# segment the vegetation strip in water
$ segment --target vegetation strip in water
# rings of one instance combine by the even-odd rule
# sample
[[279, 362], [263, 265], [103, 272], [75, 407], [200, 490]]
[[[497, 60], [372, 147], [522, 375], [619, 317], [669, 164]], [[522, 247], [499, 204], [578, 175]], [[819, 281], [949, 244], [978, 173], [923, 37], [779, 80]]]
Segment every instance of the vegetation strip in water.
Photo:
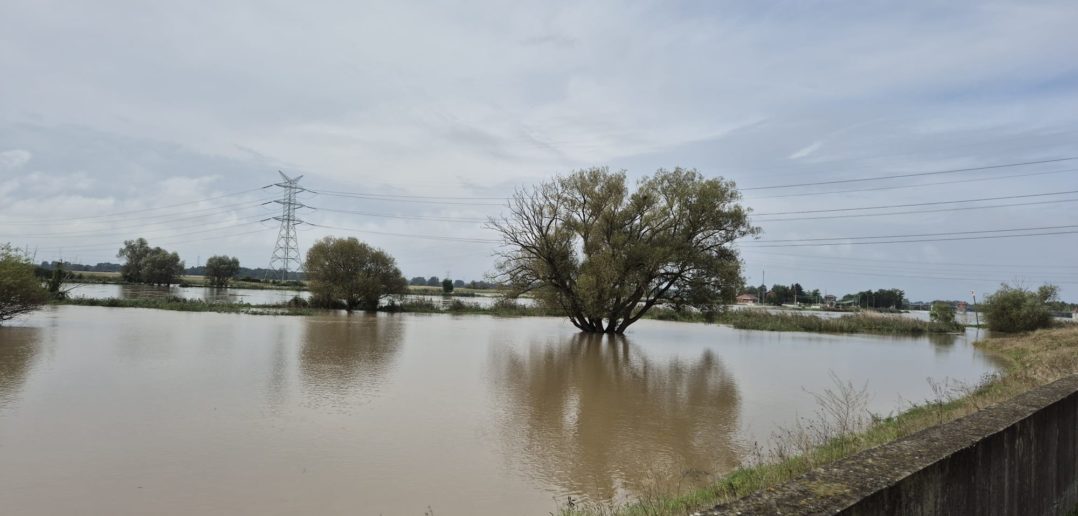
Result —
[[[728, 324], [738, 329], [834, 333], [858, 333], [896, 335], [919, 335], [933, 333], [954, 333], [963, 331], [962, 324], [919, 320], [905, 317], [876, 314], [854, 314], [831, 319], [809, 314], [778, 314], [760, 310], [732, 310], [719, 314], [704, 314], [696, 312], [676, 312], [666, 308], [649, 313], [646, 318], [667, 321]], [[306, 300], [298, 297], [287, 303], [267, 305], [192, 300], [171, 296], [159, 299], [75, 298], [53, 301], [58, 304], [128, 308], [149, 308], [166, 310], [279, 315], [314, 315], [322, 310], [317, 307], [311, 307]], [[510, 299], [500, 299], [488, 306], [482, 306], [477, 303], [453, 299], [444, 304], [428, 299], [409, 299], [382, 306], [380, 311], [406, 313], [482, 314], [509, 317], [541, 316], [564, 317], [562, 312], [540, 306], [527, 306]]]
[[315, 309], [285, 305], [255, 305], [243, 303], [216, 303], [199, 300], [192, 300], [171, 296], [166, 298], [154, 299], [84, 298], [78, 297], [54, 301], [53, 304], [123, 308], [145, 308], [177, 311], [200, 312], [238, 313], [256, 315], [313, 315], [319, 311]]
[[731, 310], [719, 317], [719, 322], [727, 323], [738, 329], [835, 333], [861, 333], [895, 335], [920, 335], [930, 333], [955, 333], [964, 331], [963, 325], [955, 322], [928, 321], [893, 315], [862, 313], [832, 318], [827, 318], [809, 314], [780, 314], [755, 310]]
[[930, 427], [954, 420], [1037, 387], [1078, 372], [1078, 324], [1004, 337], [994, 337], [979, 341], [974, 345], [1003, 359], [1007, 365], [1002, 373], [990, 376], [977, 386], [932, 384], [937, 398], [917, 405], [896, 416], [881, 417], [868, 414], [869, 422], [866, 429], [849, 431], [857, 424], [848, 418], [829, 417], [832, 413], [856, 408], [859, 392], [848, 383], [817, 397], [824, 417], [804, 421], [778, 431], [770, 449], [753, 451], [748, 465], [720, 478], [713, 485], [683, 493], [656, 494], [625, 505], [596, 504], [575, 502], [567, 504], [559, 511], [562, 516], [606, 515], [681, 515], [737, 499], [759, 490], [791, 480], [816, 467], [844, 458], [860, 451], [890, 442]]

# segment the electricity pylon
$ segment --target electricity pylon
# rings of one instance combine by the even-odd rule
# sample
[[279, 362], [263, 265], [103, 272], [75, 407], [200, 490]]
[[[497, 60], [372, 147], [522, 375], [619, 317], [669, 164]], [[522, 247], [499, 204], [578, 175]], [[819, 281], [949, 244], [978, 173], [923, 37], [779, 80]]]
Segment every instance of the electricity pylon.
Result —
[[281, 215], [272, 218], [281, 223], [277, 240], [270, 262], [271, 273], [276, 279], [288, 280], [290, 271], [299, 271], [301, 264], [301, 260], [298, 245], [296, 226], [304, 222], [296, 218], [296, 209], [306, 207], [296, 200], [297, 193], [305, 190], [297, 185], [302, 176], [290, 178], [280, 171], [279, 172], [284, 181], [273, 185], [283, 189], [282, 199], [273, 201], [283, 206]]

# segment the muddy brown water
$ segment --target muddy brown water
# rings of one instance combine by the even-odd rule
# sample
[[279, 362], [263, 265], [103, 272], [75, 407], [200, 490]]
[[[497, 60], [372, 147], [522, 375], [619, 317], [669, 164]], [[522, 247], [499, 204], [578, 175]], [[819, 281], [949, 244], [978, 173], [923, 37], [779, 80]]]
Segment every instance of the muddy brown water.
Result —
[[405, 314], [281, 317], [64, 306], [50, 308], [0, 328], [0, 509], [5, 514], [347, 514], [548, 514], [569, 500], [627, 500], [658, 491], [689, 488], [735, 467], [755, 441], [765, 443], [773, 430], [815, 410], [811, 393], [830, 387], [829, 372], [859, 384], [868, 381], [873, 411], [886, 413], [933, 395], [926, 378], [974, 381], [995, 369], [991, 360], [969, 345], [974, 335], [929, 339], [753, 332], [712, 325], [642, 321], [623, 339], [581, 336], [561, 319]]

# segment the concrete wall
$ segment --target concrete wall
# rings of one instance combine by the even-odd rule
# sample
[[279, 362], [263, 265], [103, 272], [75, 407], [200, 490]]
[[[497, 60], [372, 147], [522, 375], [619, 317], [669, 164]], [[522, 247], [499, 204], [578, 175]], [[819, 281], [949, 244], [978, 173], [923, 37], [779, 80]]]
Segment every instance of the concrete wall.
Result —
[[942, 515], [966, 514], [987, 515], [1067, 515], [1078, 506], [1078, 374], [1036, 389], [1007, 402], [816, 469], [791, 482], [699, 514], [713, 515], [742, 514]]

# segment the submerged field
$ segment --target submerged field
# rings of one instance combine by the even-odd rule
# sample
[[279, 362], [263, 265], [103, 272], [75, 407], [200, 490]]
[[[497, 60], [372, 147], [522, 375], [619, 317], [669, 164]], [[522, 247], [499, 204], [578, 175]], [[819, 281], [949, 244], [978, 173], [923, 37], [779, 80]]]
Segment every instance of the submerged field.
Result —
[[716, 325], [641, 320], [623, 337], [581, 335], [561, 318], [472, 316], [453, 313], [355, 313], [321, 311], [302, 317], [61, 305], [47, 308], [0, 330], [0, 474], [0, 506], [15, 514], [147, 512], [217, 514], [289, 512], [414, 514], [550, 514], [568, 503], [620, 508], [639, 500], [667, 500], [707, 487], [754, 458], [754, 443], [767, 444], [774, 432], [815, 410], [815, 394], [834, 388], [830, 375], [868, 388], [868, 409], [880, 414], [897, 413], [911, 401], [935, 396], [925, 376], [974, 383], [1003, 365], [973, 346], [966, 334], [925, 337], [749, 331]]

